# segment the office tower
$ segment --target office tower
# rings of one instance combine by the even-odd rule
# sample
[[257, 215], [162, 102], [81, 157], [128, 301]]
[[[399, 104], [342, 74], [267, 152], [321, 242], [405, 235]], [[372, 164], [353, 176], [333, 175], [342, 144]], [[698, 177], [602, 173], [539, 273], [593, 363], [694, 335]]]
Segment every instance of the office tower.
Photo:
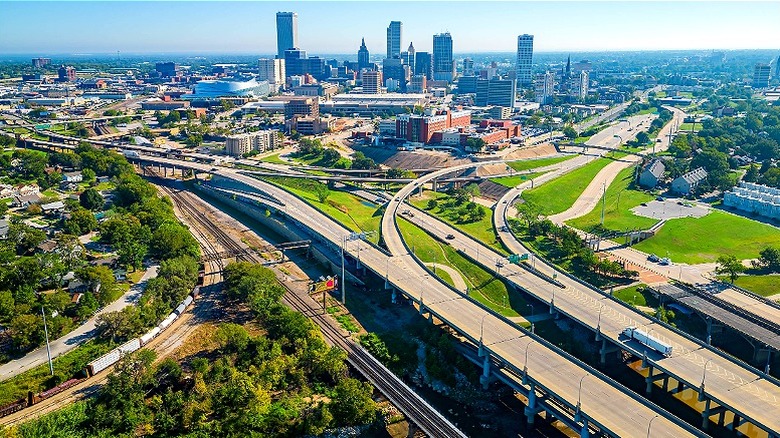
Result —
[[395, 57], [400, 57], [401, 47], [402, 27], [402, 23], [399, 21], [391, 21], [391, 22], [387, 29], [387, 53], [386, 57], [391, 59]]
[[61, 66], [58, 70], [58, 82], [70, 82], [75, 81], [76, 77], [76, 72], [74, 67], [61, 65]]
[[427, 90], [427, 82], [425, 74], [415, 74], [411, 79], [409, 87], [407, 89], [408, 92], [413, 93], [425, 93]]
[[498, 77], [489, 80], [485, 79], [477, 79], [476, 90], [475, 105], [480, 106], [498, 106], [511, 108], [515, 108], [516, 86], [516, 81], [509, 79], [503, 79]]
[[464, 58], [463, 63], [463, 75], [466, 76], [474, 76], [474, 63], [472, 59], [467, 57], [468, 58]]
[[51, 59], [49, 58], [42, 58], [38, 57], [40, 58], [32, 58], [32, 66], [35, 68], [40, 68], [51, 64]]
[[571, 65], [570, 54], [567, 58], [567, 61], [563, 76], [564, 76], [564, 80], [569, 80], [567, 79], [571, 78]]
[[433, 78], [432, 62], [431, 55], [429, 52], [416, 52], [415, 57], [415, 65], [414, 74], [424, 74], [429, 81]]
[[433, 75], [435, 80], [451, 81], [454, 79], [453, 44], [451, 35], [448, 31], [447, 33], [438, 34], [433, 36]]
[[409, 47], [407, 50], [405, 59], [403, 60], [405, 64], [409, 66], [410, 72], [411, 74], [415, 74], [415, 54], [416, 52], [412, 42], [411, 41]]
[[382, 72], [373, 70], [368, 71], [364, 71], [362, 74], [362, 87], [363, 93], [368, 94], [376, 94], [381, 93], [382, 81]]
[[284, 85], [286, 76], [285, 65], [285, 59], [276, 59], [262, 58], [258, 60], [258, 80], [263, 80], [267, 81], [271, 84], [275, 91]]
[[385, 80], [390, 79], [396, 80], [400, 85], [401, 89], [405, 88], [406, 81], [406, 72], [400, 58], [385, 58], [383, 61], [382, 70], [383, 76]]
[[366, 69], [369, 68], [370, 60], [369, 62], [370, 55], [368, 50], [365, 44], [365, 41], [363, 37], [360, 47], [358, 51], [358, 70]]
[[516, 76], [519, 86], [527, 87], [533, 85], [532, 78], [533, 48], [533, 35], [518, 35]]
[[459, 94], [475, 93], [477, 89], [477, 82], [480, 77], [474, 76], [462, 76], [458, 78], [457, 89]]
[[572, 96], [578, 99], [583, 100], [587, 97], [589, 84], [589, 71], [584, 70], [580, 72], [579, 76], [571, 79], [572, 83], [570, 88]]
[[545, 72], [547, 73], [537, 75], [534, 82], [535, 86], [536, 101], [543, 105], [549, 104], [552, 102], [552, 98], [554, 91], [555, 74], [552, 72]]
[[286, 76], [292, 76], [302, 75], [308, 73], [307, 56], [306, 51], [295, 48], [284, 49], [283, 56], [285, 62]]
[[754, 68], [753, 83], [753, 88], [766, 88], [769, 86], [770, 78], [770, 73], [771, 69], [770, 65], [766, 64], [757, 63]]
[[179, 67], [176, 63], [172, 62], [159, 62], [155, 64], [155, 69], [162, 78], [179, 76], [180, 71]]
[[297, 30], [297, 13], [291, 12], [277, 12], [276, 16], [277, 38], [277, 55], [279, 58], [283, 58], [286, 50], [298, 47]]

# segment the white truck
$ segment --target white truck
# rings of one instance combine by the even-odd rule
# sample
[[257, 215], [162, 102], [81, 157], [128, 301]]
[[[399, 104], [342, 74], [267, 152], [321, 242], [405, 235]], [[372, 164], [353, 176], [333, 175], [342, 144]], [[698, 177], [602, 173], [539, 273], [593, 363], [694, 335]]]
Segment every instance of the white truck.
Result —
[[633, 326], [629, 326], [622, 331], [623, 335], [640, 343], [662, 354], [667, 357], [670, 357], [672, 353], [673, 347], [641, 330]]

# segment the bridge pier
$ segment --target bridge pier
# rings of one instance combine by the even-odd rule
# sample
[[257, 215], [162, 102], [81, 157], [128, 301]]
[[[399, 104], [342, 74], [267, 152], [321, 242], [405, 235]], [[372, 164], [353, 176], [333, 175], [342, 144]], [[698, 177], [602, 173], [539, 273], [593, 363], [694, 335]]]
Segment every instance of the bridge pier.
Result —
[[486, 354], [483, 358], [483, 367], [482, 365], [483, 371], [480, 377], [480, 383], [482, 384], [483, 390], [487, 390], [490, 382], [490, 355]]
[[526, 414], [527, 422], [528, 426], [533, 426], [535, 421], [535, 417], [541, 410], [537, 402], [537, 397], [535, 391], [535, 383], [530, 382], [530, 387], [528, 393], [528, 403], [524, 411], [525, 416]]
[[653, 384], [659, 380], [663, 380], [663, 387], [665, 391], [668, 386], [668, 381], [669, 377], [663, 372], [653, 375], [654, 368], [651, 364], [648, 368], [648, 375], [645, 379], [646, 383], [646, 394], [649, 395], [652, 393]]
[[[612, 344], [608, 343], [606, 338], [601, 338], [602, 345], [599, 350], [600, 358], [600, 364], [605, 365], [606, 363], [607, 355], [619, 351], [619, 348], [611, 345]], [[597, 336], [600, 337], [599, 333], [597, 331]]]
[[711, 399], [707, 398], [705, 401], [705, 407], [702, 413], [702, 427], [701, 425], [702, 430], [707, 431], [709, 426], [709, 422], [711, 414], [710, 412], [711, 406]]
[[582, 438], [589, 438], [589, 430], [588, 423], [587, 419], [583, 419], [583, 424], [581, 429], [580, 436]]
[[772, 357], [772, 350], [768, 345], [763, 348], [754, 345], [754, 350], [753, 361], [757, 363], [765, 363], [764, 368], [764, 373], [769, 373], [769, 370]]

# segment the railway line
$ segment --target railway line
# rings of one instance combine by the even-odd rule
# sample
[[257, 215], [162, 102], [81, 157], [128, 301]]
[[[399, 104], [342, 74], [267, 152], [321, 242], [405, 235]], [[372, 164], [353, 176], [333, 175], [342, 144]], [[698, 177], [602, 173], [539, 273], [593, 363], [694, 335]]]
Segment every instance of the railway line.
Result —
[[[346, 351], [348, 356], [348, 361], [413, 422], [429, 436], [446, 438], [465, 437], [465, 435], [433, 408], [369, 353], [349, 338], [324, 311], [320, 311], [319, 307], [307, 293], [294, 290], [282, 282], [287, 292], [282, 299], [288, 306], [310, 318], [320, 327], [324, 336], [329, 343]], [[224, 249], [237, 255], [237, 259], [255, 263], [263, 263], [254, 253], [245, 250], [226, 232], [200, 215], [195, 204], [182, 192], [169, 190], [176, 203], [182, 207], [182, 211], [186, 213], [213, 235]]]

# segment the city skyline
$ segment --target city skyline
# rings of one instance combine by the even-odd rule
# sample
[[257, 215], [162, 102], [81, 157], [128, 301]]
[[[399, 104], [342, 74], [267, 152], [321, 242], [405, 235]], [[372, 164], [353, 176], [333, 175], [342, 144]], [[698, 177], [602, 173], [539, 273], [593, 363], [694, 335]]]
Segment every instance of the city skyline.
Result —
[[[766, 13], [778, 5], [773, 2], [734, 3], [730, 2], [657, 3], [643, 2], [493, 2], [489, 3], [459, 2], [459, 14], [447, 13], [443, 2], [420, 2], [413, 8], [392, 8], [388, 2], [321, 2], [198, 2], [185, 4], [180, 2], [88, 2], [90, 8], [77, 8], [75, 2], [2, 2], [5, 12], [0, 19], [0, 53], [110, 53], [118, 51], [129, 53], [247, 53], [270, 54], [277, 52], [275, 22], [276, 12], [287, 11], [298, 13], [299, 46], [310, 53], [355, 53], [363, 36], [370, 52], [380, 54], [386, 46], [386, 32], [389, 21], [403, 21], [403, 46], [412, 41], [418, 51], [431, 51], [432, 35], [449, 31], [452, 35], [454, 53], [509, 52], [515, 51], [517, 34], [535, 34], [535, 52], [667, 50], [700, 49], [776, 49], [780, 38], [780, 28], [772, 23], [775, 15]], [[203, 32], [203, 16], [213, 21], [212, 32]], [[32, 19], [36, 22], [36, 33], [25, 32]], [[168, 17], [165, 21], [149, 20], [149, 16]], [[91, 32], [71, 32], [80, 25]], [[648, 25], [637, 26], [643, 19]]]

